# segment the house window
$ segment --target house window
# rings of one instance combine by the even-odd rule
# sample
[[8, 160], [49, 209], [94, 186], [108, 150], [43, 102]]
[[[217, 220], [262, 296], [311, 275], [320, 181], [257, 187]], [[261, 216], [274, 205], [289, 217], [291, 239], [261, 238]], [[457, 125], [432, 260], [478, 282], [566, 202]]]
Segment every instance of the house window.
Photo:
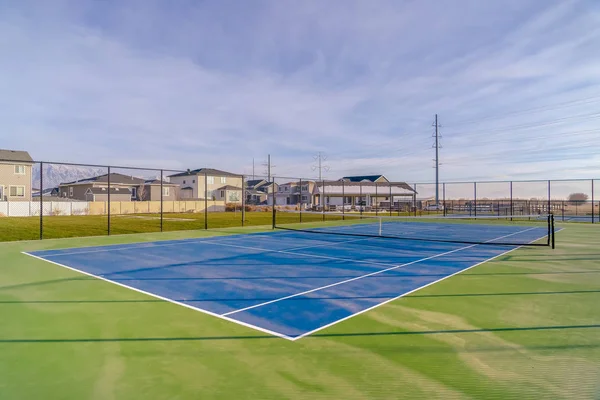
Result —
[[25, 195], [25, 186], [10, 186], [9, 191], [9, 195], [12, 197], [24, 197]]
[[289, 187], [287, 185], [285, 188], [284, 186], [284, 191], [287, 192], [289, 191]]
[[208, 176], [207, 179], [208, 184], [214, 184], [214, 177], [212, 176]]
[[183, 184], [186, 184], [186, 180], [183, 180]]
[[164, 197], [168, 197], [170, 194], [170, 187], [163, 187], [163, 195]]
[[[193, 181], [192, 179], [192, 183], [196, 183], [196, 182], [195, 178]], [[185, 184], [185, 181], [184, 182]]]
[[349, 197], [345, 197], [345, 199], [344, 203], [347, 204], [352, 204], [352, 198], [348, 196]]
[[23, 165], [15, 165], [15, 171], [14, 169], [15, 174], [20, 175], [25, 175], [25, 166]]
[[72, 185], [70, 188], [69, 186], [69, 196], [71, 197], [73, 196], [73, 192], [74, 192]]
[[228, 183], [225, 181], [227, 181], [226, 177], [220, 177], [220, 182], [223, 184]]
[[326, 196], [326, 203], [329, 204], [330, 202], [330, 197], [328, 196]]
[[225, 191], [223, 190], [221, 190], [220, 193], [221, 198], [225, 198]]
[[307, 201], [307, 196], [303, 195], [302, 197], [302, 201]]
[[303, 185], [301, 189], [303, 191], [308, 191], [308, 187], [307, 185]]
[[136, 187], [132, 187], [131, 190], [131, 197], [132, 199], [136, 199], [137, 197], [137, 189]]
[[279, 192], [282, 192], [283, 190], [282, 186], [281, 188], [280, 186], [278, 189]]

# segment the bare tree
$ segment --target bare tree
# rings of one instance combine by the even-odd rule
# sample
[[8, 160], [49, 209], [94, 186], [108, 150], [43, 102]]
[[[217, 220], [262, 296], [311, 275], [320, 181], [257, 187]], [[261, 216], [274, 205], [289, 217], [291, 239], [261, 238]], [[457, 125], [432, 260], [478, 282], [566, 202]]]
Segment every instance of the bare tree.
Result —
[[140, 201], [144, 201], [146, 196], [147, 191], [146, 186], [147, 185], [143, 184], [137, 187], [137, 199]]

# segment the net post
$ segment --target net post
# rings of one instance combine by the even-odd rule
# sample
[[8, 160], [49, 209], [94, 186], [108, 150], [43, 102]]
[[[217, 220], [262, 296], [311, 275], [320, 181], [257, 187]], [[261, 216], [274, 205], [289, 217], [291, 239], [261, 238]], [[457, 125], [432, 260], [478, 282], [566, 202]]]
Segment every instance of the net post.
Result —
[[204, 229], [208, 231], [208, 190], [207, 177], [207, 173], [205, 170], [204, 177], [204, 201], [205, 205], [204, 214]]
[[551, 233], [552, 235], [551, 228], [551, 222], [552, 224], [551, 218], [551, 214], [548, 214], [547, 221], [547, 245], [550, 246], [551, 244]]
[[551, 214], [551, 222], [552, 240], [552, 249], [555, 249], [555, 225], [554, 216], [555, 215]]
[[39, 232], [39, 239], [43, 241], [43, 166], [44, 162], [40, 162], [40, 211]]
[[107, 219], [108, 223], [107, 228], [107, 233], [110, 237], [111, 231], [111, 180], [110, 178], [111, 174], [111, 168], [109, 165], [108, 167], [107, 182], [108, 186], [107, 201], [108, 208], [107, 213]]
[[163, 215], [164, 213], [163, 204], [164, 191], [163, 186], [164, 172], [161, 168], [160, 175], [160, 231], [163, 232]]
[[241, 180], [242, 186], [241, 184], [242, 189], [241, 204], [241, 218], [242, 216], [241, 226], [244, 227], [245, 221], [245, 200], [246, 196], [245, 183], [245, 179], [244, 175], [241, 175]]

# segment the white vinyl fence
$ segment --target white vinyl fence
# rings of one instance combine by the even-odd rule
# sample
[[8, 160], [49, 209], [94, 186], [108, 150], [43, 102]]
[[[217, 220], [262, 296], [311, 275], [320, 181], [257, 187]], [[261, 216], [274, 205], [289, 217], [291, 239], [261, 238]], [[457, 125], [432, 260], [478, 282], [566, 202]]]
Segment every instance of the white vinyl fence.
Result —
[[[43, 216], [60, 215], [85, 215], [89, 213], [89, 202], [59, 202], [43, 201]], [[0, 215], [8, 217], [19, 217], [40, 216], [40, 202], [32, 201], [34, 202], [18, 202], [0, 202]]]

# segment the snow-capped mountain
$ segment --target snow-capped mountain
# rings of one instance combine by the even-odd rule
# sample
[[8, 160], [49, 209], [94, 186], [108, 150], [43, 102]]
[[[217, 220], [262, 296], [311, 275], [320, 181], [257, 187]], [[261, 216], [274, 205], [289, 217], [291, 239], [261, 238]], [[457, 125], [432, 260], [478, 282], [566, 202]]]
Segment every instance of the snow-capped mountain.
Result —
[[[108, 172], [106, 168], [53, 164], [44, 164], [43, 169], [43, 185], [44, 189], [57, 187], [59, 184], [71, 182], [83, 179], [95, 177], [100, 175], [104, 175]], [[32, 184], [34, 188], [39, 188], [40, 184], [40, 167], [37, 163], [33, 168]], [[140, 171], [134, 176], [144, 179], [159, 179], [160, 176], [150, 172], [146, 174], [142, 173], [145, 171]], [[116, 169], [110, 172], [120, 173], [129, 175], [131, 170], [127, 171]]]

